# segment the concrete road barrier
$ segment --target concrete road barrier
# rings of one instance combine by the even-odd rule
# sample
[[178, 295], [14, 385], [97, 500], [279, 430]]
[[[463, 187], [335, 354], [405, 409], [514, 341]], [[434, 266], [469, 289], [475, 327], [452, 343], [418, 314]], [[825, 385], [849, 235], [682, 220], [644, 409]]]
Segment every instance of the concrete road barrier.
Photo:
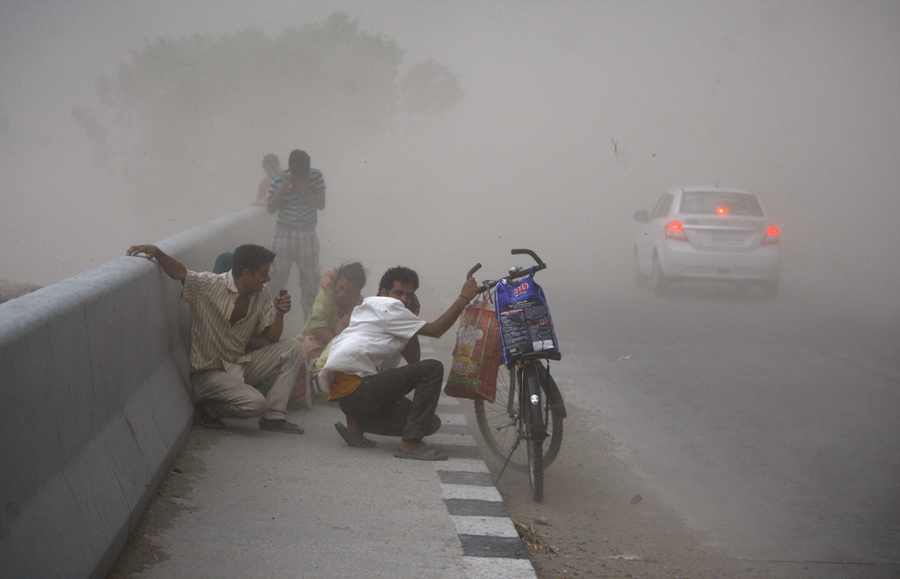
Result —
[[[188, 307], [180, 298], [180, 285], [166, 276], [154, 261], [123, 257], [128, 245], [147, 241], [135, 238], [121, 247], [123, 256], [83, 273], [0, 305], [0, 573], [1, 577], [103, 577], [110, 568], [189, 431], [192, 417], [188, 372]], [[211, 270], [216, 256], [246, 242], [267, 245], [272, 226], [263, 209], [248, 208], [169, 238], [158, 245], [194, 270]]]

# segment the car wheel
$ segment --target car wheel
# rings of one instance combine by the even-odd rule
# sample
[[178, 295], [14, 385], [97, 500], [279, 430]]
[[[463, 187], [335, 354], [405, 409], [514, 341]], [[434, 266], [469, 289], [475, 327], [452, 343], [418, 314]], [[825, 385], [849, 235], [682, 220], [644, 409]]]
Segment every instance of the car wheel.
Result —
[[668, 287], [668, 282], [662, 270], [657, 256], [654, 255], [651, 278], [651, 287], [655, 295], [659, 296], [664, 295]]

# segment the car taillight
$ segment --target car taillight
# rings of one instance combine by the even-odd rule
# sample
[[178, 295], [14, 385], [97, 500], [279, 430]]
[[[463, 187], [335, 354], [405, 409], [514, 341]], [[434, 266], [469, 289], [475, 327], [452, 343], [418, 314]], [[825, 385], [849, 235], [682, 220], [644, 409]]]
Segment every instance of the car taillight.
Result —
[[780, 232], [777, 227], [773, 225], [769, 225], [765, 233], [765, 236], [762, 241], [763, 244], [774, 244], [779, 242], [780, 236]]
[[678, 220], [667, 223], [665, 230], [665, 236], [669, 239], [681, 241], [686, 241], [688, 240], [682, 224]]

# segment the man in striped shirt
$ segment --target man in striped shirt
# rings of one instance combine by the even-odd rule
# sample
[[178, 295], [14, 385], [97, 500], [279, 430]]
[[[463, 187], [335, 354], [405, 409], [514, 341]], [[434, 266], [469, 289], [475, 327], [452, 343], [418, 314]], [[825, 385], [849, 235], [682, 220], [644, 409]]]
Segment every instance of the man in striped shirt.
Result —
[[277, 213], [276, 228], [272, 243], [272, 249], [279, 257], [273, 265], [271, 289], [276, 292], [285, 289], [293, 263], [297, 265], [301, 296], [301, 302], [305, 316], [309, 316], [318, 291], [319, 277], [319, 244], [316, 234], [317, 212], [325, 208], [325, 184], [322, 172], [310, 167], [310, 157], [305, 151], [295, 150], [290, 153], [287, 170], [279, 173], [272, 180], [267, 202], [268, 213]]
[[[284, 315], [291, 310], [291, 299], [286, 290], [273, 299], [266, 285], [275, 254], [264, 247], [246, 244], [237, 248], [234, 253], [232, 269], [222, 274], [193, 272], [154, 245], [136, 245], [128, 249], [127, 256], [142, 254], [148, 259], [155, 259], [168, 276], [183, 283], [182, 298], [191, 305], [190, 328], [190, 378], [199, 424], [212, 428], [224, 428], [221, 418], [248, 418], [260, 416], [259, 425], [261, 429], [302, 435], [303, 429], [286, 419], [287, 404], [303, 360], [299, 342], [292, 338], [281, 339]], [[274, 369], [278, 370], [277, 378], [265, 397], [252, 386]], [[253, 333], [260, 333], [270, 344], [247, 354], [247, 346]]]

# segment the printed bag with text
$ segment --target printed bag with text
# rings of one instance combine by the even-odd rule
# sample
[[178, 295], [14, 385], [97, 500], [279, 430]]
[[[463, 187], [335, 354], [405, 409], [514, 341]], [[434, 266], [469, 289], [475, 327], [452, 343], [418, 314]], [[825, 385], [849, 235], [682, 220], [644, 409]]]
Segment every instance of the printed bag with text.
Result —
[[487, 401], [493, 404], [496, 393], [496, 377], [501, 360], [499, 328], [493, 307], [493, 301], [488, 292], [476, 298], [474, 302], [466, 307], [462, 315], [453, 354], [453, 360], [444, 392], [453, 397]]
[[543, 289], [533, 279], [534, 269], [531, 273], [514, 283], [509, 283], [503, 279], [495, 286], [496, 300], [496, 312], [500, 325], [503, 360], [509, 366], [524, 354], [532, 352], [542, 352], [550, 359], [559, 360], [561, 355]]

